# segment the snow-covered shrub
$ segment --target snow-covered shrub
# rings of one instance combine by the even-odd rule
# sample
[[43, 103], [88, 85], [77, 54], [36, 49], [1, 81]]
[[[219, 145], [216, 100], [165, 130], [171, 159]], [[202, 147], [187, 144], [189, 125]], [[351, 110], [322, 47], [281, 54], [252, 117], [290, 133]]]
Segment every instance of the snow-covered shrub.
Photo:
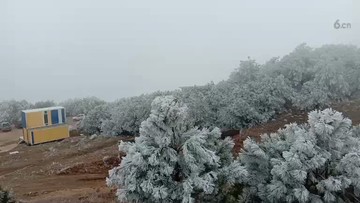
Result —
[[0, 122], [9, 122], [13, 124], [18, 123], [21, 117], [21, 111], [24, 110], [32, 108], [32, 105], [28, 102], [24, 100], [18, 101], [12, 100], [8, 100], [10, 101], [4, 101], [0, 102]]
[[264, 122], [268, 120], [276, 114], [282, 112], [285, 108], [285, 104], [291, 100], [292, 90], [287, 84], [283, 76], [282, 75], [271, 77], [263, 73], [261, 68], [253, 61], [248, 62], [242, 62], [238, 71], [232, 73], [229, 80], [227, 82], [227, 89], [222, 91], [218, 91], [222, 96], [223, 100], [222, 104], [219, 108], [218, 126], [225, 128], [239, 128], [251, 126], [251, 125]]
[[301, 90], [302, 86], [308, 81], [312, 81], [314, 78], [316, 70], [316, 60], [314, 56], [313, 49], [309, 47], [304, 44], [297, 46], [294, 51], [289, 54], [278, 60], [273, 59], [266, 63], [263, 68], [265, 72], [273, 77], [275, 77], [279, 75], [283, 75], [288, 82], [289, 86], [293, 88], [296, 91]]
[[341, 202], [358, 202], [360, 198], [360, 134], [359, 127], [351, 127], [351, 120], [343, 117], [342, 114], [331, 109], [326, 109], [322, 111], [313, 111], [309, 114], [308, 123], [304, 125], [288, 124], [286, 128], [269, 135], [263, 135], [261, 143], [257, 143], [249, 138], [245, 141], [244, 148], [240, 156], [240, 160], [246, 167], [249, 172], [249, 180], [242, 196], [244, 201], [253, 202]]
[[[346, 45], [326, 45], [314, 50], [315, 54], [319, 59], [319, 63], [324, 64], [319, 67], [325, 67], [331, 71], [328, 74], [324, 74], [325, 76], [330, 75], [336, 80], [330, 80], [326, 83], [333, 86], [330, 88], [330, 91], [333, 92], [332, 88], [336, 88], [334, 93], [345, 94], [352, 94], [355, 92], [360, 90], [360, 50], [358, 47]], [[322, 72], [326, 71], [326, 69]]]
[[127, 98], [122, 100], [118, 102], [118, 106], [117, 104], [112, 111], [111, 120], [115, 125], [113, 130], [119, 132], [129, 132], [134, 134], [138, 132], [141, 122], [145, 120], [148, 116], [150, 114], [151, 104], [150, 98], [146, 95], [140, 95], [142, 96]]
[[279, 75], [283, 75], [287, 84], [292, 88], [292, 100], [293, 106], [302, 109], [312, 109], [326, 106], [333, 101], [343, 100], [360, 90], [360, 51], [357, 47], [342, 45], [328, 45], [314, 49], [302, 44], [292, 52], [281, 59], [271, 60], [265, 64], [262, 69], [271, 77], [275, 77]]
[[320, 108], [329, 105], [331, 101], [329, 96], [329, 92], [326, 87], [319, 85], [318, 82], [314, 81], [309, 81], [305, 83], [304, 84], [299, 92], [293, 92], [294, 96], [292, 101], [293, 105], [294, 106], [298, 108], [303, 110], [305, 109], [309, 109]]
[[200, 130], [190, 124], [186, 106], [173, 96], [167, 96], [163, 97], [157, 97], [152, 103], [151, 113], [147, 120], [141, 123], [140, 136], [135, 138], [135, 143], [121, 143], [119, 149], [127, 154], [122, 160], [121, 165], [109, 171], [108, 185], [116, 186], [118, 189], [117, 195], [119, 200], [129, 202], [193, 202], [201, 200], [205, 202], [221, 202], [229, 191], [230, 186], [245, 179], [247, 172], [238, 161], [234, 161], [231, 150], [234, 144], [230, 139], [220, 140], [220, 131], [217, 127], [212, 130], [206, 129]]
[[349, 97], [351, 94], [350, 85], [346, 79], [343, 67], [340, 62], [336, 61], [329, 60], [321, 60], [319, 59], [316, 64], [317, 68], [316, 72], [313, 76], [313, 80], [308, 81], [303, 84], [300, 91], [294, 91], [294, 105], [303, 109], [310, 109], [318, 107], [322, 107], [328, 105], [330, 102], [342, 100]]
[[13, 203], [17, 202], [15, 200], [9, 191], [5, 190], [0, 187], [0, 203]]
[[98, 106], [103, 105], [107, 102], [95, 97], [85, 97], [87, 98], [83, 98], [69, 99], [59, 104], [64, 107], [65, 107], [66, 111], [66, 114], [69, 116], [75, 116], [79, 114], [85, 114], [85, 115], [91, 110]]
[[193, 119], [194, 125], [202, 127], [206, 127], [215, 126], [217, 119], [217, 105], [215, 99], [213, 98], [214, 94], [213, 90], [214, 86], [214, 83], [209, 83], [209, 84], [202, 86], [181, 87], [181, 91], [176, 92], [175, 95], [180, 98], [188, 107], [189, 118]]
[[156, 92], [151, 94], [144, 94], [139, 96], [121, 99], [111, 104], [110, 105], [110, 119], [105, 121], [102, 125], [102, 131], [107, 135], [116, 135], [125, 134], [130, 135], [138, 134], [141, 123], [143, 121], [150, 115], [151, 103], [155, 97], [165, 94], [162, 92]]
[[248, 59], [250, 60], [242, 61], [241, 61], [239, 66], [235, 71], [231, 73], [228, 80], [230, 83], [239, 85], [251, 83], [251, 82], [256, 81], [259, 79], [259, 76], [261, 72], [261, 68], [260, 64], [256, 63], [256, 61], [254, 60]]
[[82, 130], [86, 133], [90, 135], [95, 134], [101, 134], [102, 132], [101, 128], [104, 122], [109, 120], [111, 115], [110, 112], [110, 107], [106, 104], [104, 104], [96, 107], [88, 112], [88, 114], [84, 117], [86, 118], [82, 121], [83, 123], [83, 128]]
[[111, 115], [112, 115], [110, 112], [110, 119], [104, 120], [102, 122], [101, 126], [101, 130], [102, 134], [109, 136], [116, 136], [124, 134], [124, 133], [121, 129], [117, 130], [116, 125], [116, 123], [111, 119]]

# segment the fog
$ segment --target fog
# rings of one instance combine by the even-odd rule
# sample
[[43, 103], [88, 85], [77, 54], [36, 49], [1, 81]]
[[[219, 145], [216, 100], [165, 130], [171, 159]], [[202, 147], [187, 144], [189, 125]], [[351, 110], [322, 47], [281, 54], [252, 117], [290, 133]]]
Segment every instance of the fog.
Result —
[[[11, 99], [24, 99], [35, 101], [48, 99], [58, 101], [75, 97], [96, 96], [109, 101], [123, 97], [133, 96], [158, 90], [171, 90], [184, 86], [205, 84], [211, 81], [217, 82], [227, 78], [230, 73], [238, 66], [240, 60], [245, 60], [249, 57], [262, 63], [271, 58], [289, 53], [299, 44], [306, 43], [313, 47], [337, 43], [360, 45], [360, 2], [347, 0], [325, 1], [225, 1], [120, 1], [60, 0], [56, 1], [42, 0], [1, 0], [0, 8], [0, 100]], [[334, 29], [335, 20], [352, 25], [348, 28]]]

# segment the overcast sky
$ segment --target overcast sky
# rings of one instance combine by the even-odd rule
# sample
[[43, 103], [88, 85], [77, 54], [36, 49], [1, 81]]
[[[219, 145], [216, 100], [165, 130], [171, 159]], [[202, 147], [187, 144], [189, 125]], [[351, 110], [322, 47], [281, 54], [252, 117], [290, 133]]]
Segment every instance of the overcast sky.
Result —
[[[0, 0], [0, 100], [9, 99], [24, 99], [35, 101], [48, 99], [58, 101], [75, 97], [96, 96], [110, 101], [122, 97], [133, 96], [158, 90], [171, 90], [182, 86], [199, 85], [212, 81], [217, 82], [226, 78], [238, 65], [240, 60], [245, 60], [248, 56], [262, 63], [274, 56], [282, 56], [290, 52], [299, 44], [304, 42], [313, 47], [318, 47], [324, 44], [342, 43], [360, 45], [359, 23], [360, 19], [360, 5], [357, 0], [281, 1], [258, 1], [254, 0], [244, 1], [217, 1], [203, 0], [159, 1], [81, 0]], [[351, 29], [334, 29], [334, 24], [337, 19], [344, 23], [351, 23]]]

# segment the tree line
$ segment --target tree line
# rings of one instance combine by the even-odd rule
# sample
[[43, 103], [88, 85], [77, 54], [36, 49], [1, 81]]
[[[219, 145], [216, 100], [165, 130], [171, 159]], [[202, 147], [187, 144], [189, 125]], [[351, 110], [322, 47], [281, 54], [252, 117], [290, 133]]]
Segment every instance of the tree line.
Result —
[[[327, 107], [331, 102], [345, 100], [360, 96], [360, 51], [357, 47], [341, 45], [328, 45], [315, 49], [302, 44], [289, 54], [281, 58], [274, 58], [262, 65], [253, 60], [241, 61], [239, 66], [227, 79], [216, 84], [211, 82], [202, 86], [183, 87], [178, 90], [163, 92], [158, 92], [122, 99], [109, 103], [104, 102], [96, 108], [92, 108], [87, 113], [84, 124], [84, 131], [90, 134], [97, 133], [102, 133], [106, 135], [119, 135], [123, 134], [138, 135], [140, 124], [150, 115], [151, 103], [157, 96], [172, 95], [178, 98], [188, 106], [192, 121], [198, 127], [218, 127], [222, 129], [239, 129], [265, 122], [283, 112], [296, 109], [307, 110]], [[72, 109], [71, 105], [66, 105], [68, 110]]]
[[60, 105], [65, 106], [68, 117], [80, 114], [86, 115], [82, 128], [83, 132], [89, 134], [120, 135], [138, 135], [140, 124], [150, 115], [151, 103], [157, 96], [172, 95], [187, 104], [192, 121], [198, 127], [209, 127], [216, 126], [222, 129], [239, 129], [265, 122], [283, 112], [295, 109], [309, 110], [326, 107], [332, 102], [344, 100], [360, 95], [360, 51], [356, 46], [338, 45], [326, 45], [319, 48], [312, 48], [303, 43], [289, 54], [281, 58], [277, 57], [271, 59], [264, 64], [260, 64], [251, 59], [241, 61], [239, 67], [230, 74], [229, 78], [216, 84], [212, 82], [201, 86], [182, 87], [178, 90], [163, 92], [159, 91], [134, 97], [119, 99], [113, 102], [107, 102], [95, 97], [69, 99], [63, 102], [56, 103], [52, 101], [39, 102], [34, 104], [24, 101], [4, 101], [0, 103], [0, 119], [15, 122], [20, 119], [20, 111], [27, 108], [33, 108]]

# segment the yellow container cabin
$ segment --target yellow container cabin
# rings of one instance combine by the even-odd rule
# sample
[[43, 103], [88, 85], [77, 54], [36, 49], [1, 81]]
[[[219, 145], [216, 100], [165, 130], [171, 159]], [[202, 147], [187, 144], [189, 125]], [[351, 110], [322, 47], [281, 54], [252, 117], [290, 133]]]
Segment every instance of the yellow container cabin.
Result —
[[69, 130], [68, 125], [64, 124], [60, 125], [55, 125], [47, 127], [34, 128], [30, 129], [23, 128], [23, 136], [24, 140], [28, 145], [32, 145], [49, 142], [64, 139], [68, 137], [69, 137]]
[[22, 127], [25, 128], [33, 128], [42, 127], [61, 124], [65, 124], [66, 122], [66, 117], [65, 108], [63, 107], [50, 107], [46, 108], [43, 108], [27, 110], [22, 111]]
[[63, 139], [69, 137], [69, 131], [68, 126], [66, 123], [66, 116], [64, 107], [51, 107], [47, 108], [43, 108], [27, 110], [22, 111], [22, 116], [23, 138], [27, 144], [32, 145], [53, 141]]

